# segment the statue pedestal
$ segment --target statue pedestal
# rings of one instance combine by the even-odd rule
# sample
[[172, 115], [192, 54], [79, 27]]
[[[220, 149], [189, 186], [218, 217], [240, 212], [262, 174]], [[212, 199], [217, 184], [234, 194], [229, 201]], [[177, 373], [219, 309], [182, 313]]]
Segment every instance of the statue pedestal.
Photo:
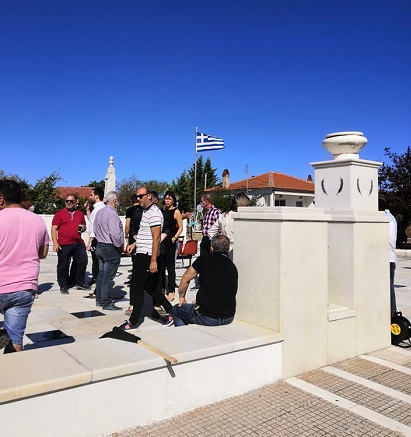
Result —
[[315, 170], [315, 206], [321, 208], [328, 210], [353, 211], [378, 211], [378, 169], [382, 163], [378, 162], [356, 159], [340, 159], [327, 161], [311, 163]]

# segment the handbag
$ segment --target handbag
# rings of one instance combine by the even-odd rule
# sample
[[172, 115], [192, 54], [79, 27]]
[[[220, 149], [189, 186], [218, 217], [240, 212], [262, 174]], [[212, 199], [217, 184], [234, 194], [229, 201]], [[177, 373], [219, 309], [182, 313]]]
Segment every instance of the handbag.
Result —
[[[391, 343], [394, 345], [405, 348], [411, 347], [411, 340], [410, 342], [411, 334], [411, 322], [405, 317], [404, 317], [400, 311], [396, 311], [391, 319]], [[404, 344], [404, 342], [408, 342], [408, 344]]]

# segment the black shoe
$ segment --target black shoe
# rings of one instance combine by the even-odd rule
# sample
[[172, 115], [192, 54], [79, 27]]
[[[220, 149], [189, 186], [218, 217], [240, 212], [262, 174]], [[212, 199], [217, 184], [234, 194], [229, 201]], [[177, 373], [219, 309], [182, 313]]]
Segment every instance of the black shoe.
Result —
[[62, 286], [64, 287], [60, 287], [60, 293], [63, 294], [69, 294], [68, 287], [69, 286]]
[[123, 309], [119, 307], [114, 305], [112, 302], [110, 305], [103, 307], [102, 308], [103, 310], [114, 311], [122, 310]]
[[96, 283], [97, 282], [93, 279], [91, 280], [90, 281], [88, 285], [90, 286], [88, 287], [90, 287]]
[[76, 285], [76, 290], [90, 290], [90, 287], [85, 284], [80, 284], [82, 285]]

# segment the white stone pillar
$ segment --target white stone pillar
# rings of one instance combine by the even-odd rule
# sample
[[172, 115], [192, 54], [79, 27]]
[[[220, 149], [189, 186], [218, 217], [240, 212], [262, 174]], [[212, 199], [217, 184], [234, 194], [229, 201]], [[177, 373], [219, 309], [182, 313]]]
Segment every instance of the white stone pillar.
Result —
[[390, 324], [388, 226], [384, 213], [378, 211], [378, 168], [382, 163], [360, 159], [357, 152], [366, 144], [367, 140], [361, 132], [341, 132], [327, 135], [323, 146], [333, 154], [333, 160], [321, 162], [311, 163], [315, 170], [315, 206], [325, 210], [332, 218], [328, 226], [328, 275], [329, 363], [389, 346], [390, 342]]

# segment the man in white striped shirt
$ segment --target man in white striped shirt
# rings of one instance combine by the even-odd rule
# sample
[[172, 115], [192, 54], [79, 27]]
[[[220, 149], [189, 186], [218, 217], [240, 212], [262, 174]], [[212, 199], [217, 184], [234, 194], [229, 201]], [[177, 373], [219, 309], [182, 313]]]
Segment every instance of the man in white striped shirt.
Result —
[[129, 321], [124, 322], [121, 326], [122, 329], [127, 331], [137, 329], [141, 321], [140, 316], [141, 311], [144, 301], [144, 291], [146, 290], [153, 298], [156, 303], [163, 306], [168, 314], [166, 324], [172, 325], [173, 321], [171, 314], [172, 306], [167, 299], [158, 288], [153, 289], [149, 289], [148, 285], [150, 274], [152, 275], [150, 282], [154, 284], [158, 284], [158, 269], [157, 260], [159, 253], [161, 235], [164, 219], [161, 210], [153, 203], [151, 194], [147, 187], [144, 186], [137, 189], [136, 195], [140, 202], [143, 212], [138, 233], [136, 239], [136, 261], [133, 265], [132, 280], [130, 291], [134, 305]]

